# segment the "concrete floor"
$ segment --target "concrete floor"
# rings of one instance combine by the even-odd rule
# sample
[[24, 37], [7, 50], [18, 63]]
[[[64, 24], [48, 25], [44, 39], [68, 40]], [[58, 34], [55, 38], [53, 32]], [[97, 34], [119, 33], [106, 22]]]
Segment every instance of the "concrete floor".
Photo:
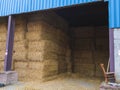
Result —
[[99, 86], [101, 82], [101, 80], [97, 78], [79, 77], [77, 77], [74, 75], [70, 76], [61, 76], [54, 80], [42, 83], [36, 82], [27, 82], [25, 83], [21, 82], [20, 84], [20, 82], [16, 84], [7, 86], [3, 88], [0, 88], [0, 90], [99, 90]]

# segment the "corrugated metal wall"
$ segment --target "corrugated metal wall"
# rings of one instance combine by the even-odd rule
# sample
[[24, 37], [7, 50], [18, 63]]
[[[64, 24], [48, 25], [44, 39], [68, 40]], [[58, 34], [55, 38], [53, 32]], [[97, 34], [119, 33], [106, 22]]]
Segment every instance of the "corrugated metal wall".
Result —
[[4, 16], [12, 14], [16, 14], [21, 13], [34, 11], [47, 9], [52, 8], [60, 7], [65, 6], [77, 4], [84, 3], [92, 2], [97, 1], [99, 0], [0, 0], [0, 16]]
[[112, 28], [120, 28], [120, 0], [109, 0], [109, 27]]

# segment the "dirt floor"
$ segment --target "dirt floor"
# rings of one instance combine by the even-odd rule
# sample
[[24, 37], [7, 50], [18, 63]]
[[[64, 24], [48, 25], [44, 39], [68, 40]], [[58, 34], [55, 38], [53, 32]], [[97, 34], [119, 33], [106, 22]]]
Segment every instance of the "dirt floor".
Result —
[[0, 88], [0, 90], [99, 90], [99, 86], [102, 81], [103, 80], [101, 80], [97, 78], [93, 78], [79, 77], [77, 75], [73, 74], [68, 76], [64, 75], [60, 75], [57, 79], [50, 81], [42, 83], [36, 82], [25, 82], [27, 83], [20, 82], [16, 84], [7, 86], [3, 88]]

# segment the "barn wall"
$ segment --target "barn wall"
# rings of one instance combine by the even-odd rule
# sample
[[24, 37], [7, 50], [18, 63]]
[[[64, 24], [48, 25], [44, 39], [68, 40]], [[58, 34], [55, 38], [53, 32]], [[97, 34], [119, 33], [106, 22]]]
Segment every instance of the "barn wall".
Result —
[[109, 44], [108, 40], [109, 42], [108, 35], [108, 28], [103, 26], [104, 27], [83, 27], [73, 28], [72, 30], [74, 34], [74, 42], [73, 55], [74, 53], [73, 57], [74, 59], [73, 58], [74, 64], [74, 71], [75, 73], [79, 73], [81, 75], [91, 76], [95, 76], [99, 77], [103, 76], [102, 71], [101, 73], [100, 65], [98, 64], [103, 63], [104, 63], [106, 68], [106, 66], [109, 58], [108, 53], [109, 55]]

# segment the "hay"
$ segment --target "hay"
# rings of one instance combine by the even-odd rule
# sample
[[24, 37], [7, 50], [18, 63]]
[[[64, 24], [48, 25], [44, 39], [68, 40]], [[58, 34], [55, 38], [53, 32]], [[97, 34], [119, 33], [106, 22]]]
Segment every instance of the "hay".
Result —
[[18, 80], [23, 81], [27, 81], [28, 79], [28, 75], [31, 73], [28, 73], [28, 69], [27, 68], [25, 69], [15, 69], [15, 70], [18, 74]]
[[17, 69], [24, 69], [28, 68], [28, 62], [16, 61], [14, 61], [14, 68]]
[[2, 60], [0, 60], [0, 71], [3, 71], [4, 69], [4, 61]]
[[21, 32], [26, 31], [26, 25], [22, 23], [20, 24], [16, 24], [15, 28], [15, 32]]
[[28, 59], [31, 60], [38, 61], [42, 61], [50, 59], [56, 60], [58, 58], [57, 55], [57, 54], [49, 52], [28, 52]]
[[27, 27], [29, 32], [30, 31], [38, 31], [42, 30], [44, 26], [42, 25], [45, 23], [38, 21], [40, 22], [36, 21], [38, 22], [28, 22]]
[[5, 51], [0, 51], [0, 60], [4, 60], [5, 56]]
[[40, 31], [36, 31], [34, 32], [27, 32], [26, 36], [27, 40], [32, 41], [40, 40]]
[[6, 23], [2, 23], [2, 25], [0, 22], [0, 33], [6, 33], [7, 31], [7, 24]]
[[43, 72], [48, 71], [50, 71], [58, 69], [58, 62], [54, 60], [47, 60], [49, 61], [39, 62], [32, 62], [34, 61], [30, 62], [29, 63], [29, 68], [32, 70], [42, 70]]
[[13, 52], [13, 59], [16, 60], [27, 60], [27, 51], [21, 52], [17, 51], [16, 50], [14, 54]]
[[14, 51], [21, 51], [19, 52], [23, 51], [26, 51], [27, 45], [27, 41], [25, 40], [21, 40], [23, 41], [14, 42], [14, 49], [13, 47]]
[[42, 40], [40, 41], [29, 41], [28, 45], [29, 51], [48, 51], [57, 52], [58, 50], [57, 44], [48, 40]]
[[22, 32], [15, 32], [15, 34], [14, 41], [18, 41], [26, 39], [25, 38], [25, 32], [23, 31], [24, 32], [20, 31]]
[[94, 67], [95, 69], [95, 65], [93, 64], [76, 64], [74, 68], [74, 72], [77, 73], [78, 73], [82, 76], [86, 76], [90, 77], [94, 76], [95, 72]]
[[0, 51], [5, 51], [6, 46], [6, 42], [0, 42]]
[[7, 33], [0, 33], [0, 42], [6, 41]]

